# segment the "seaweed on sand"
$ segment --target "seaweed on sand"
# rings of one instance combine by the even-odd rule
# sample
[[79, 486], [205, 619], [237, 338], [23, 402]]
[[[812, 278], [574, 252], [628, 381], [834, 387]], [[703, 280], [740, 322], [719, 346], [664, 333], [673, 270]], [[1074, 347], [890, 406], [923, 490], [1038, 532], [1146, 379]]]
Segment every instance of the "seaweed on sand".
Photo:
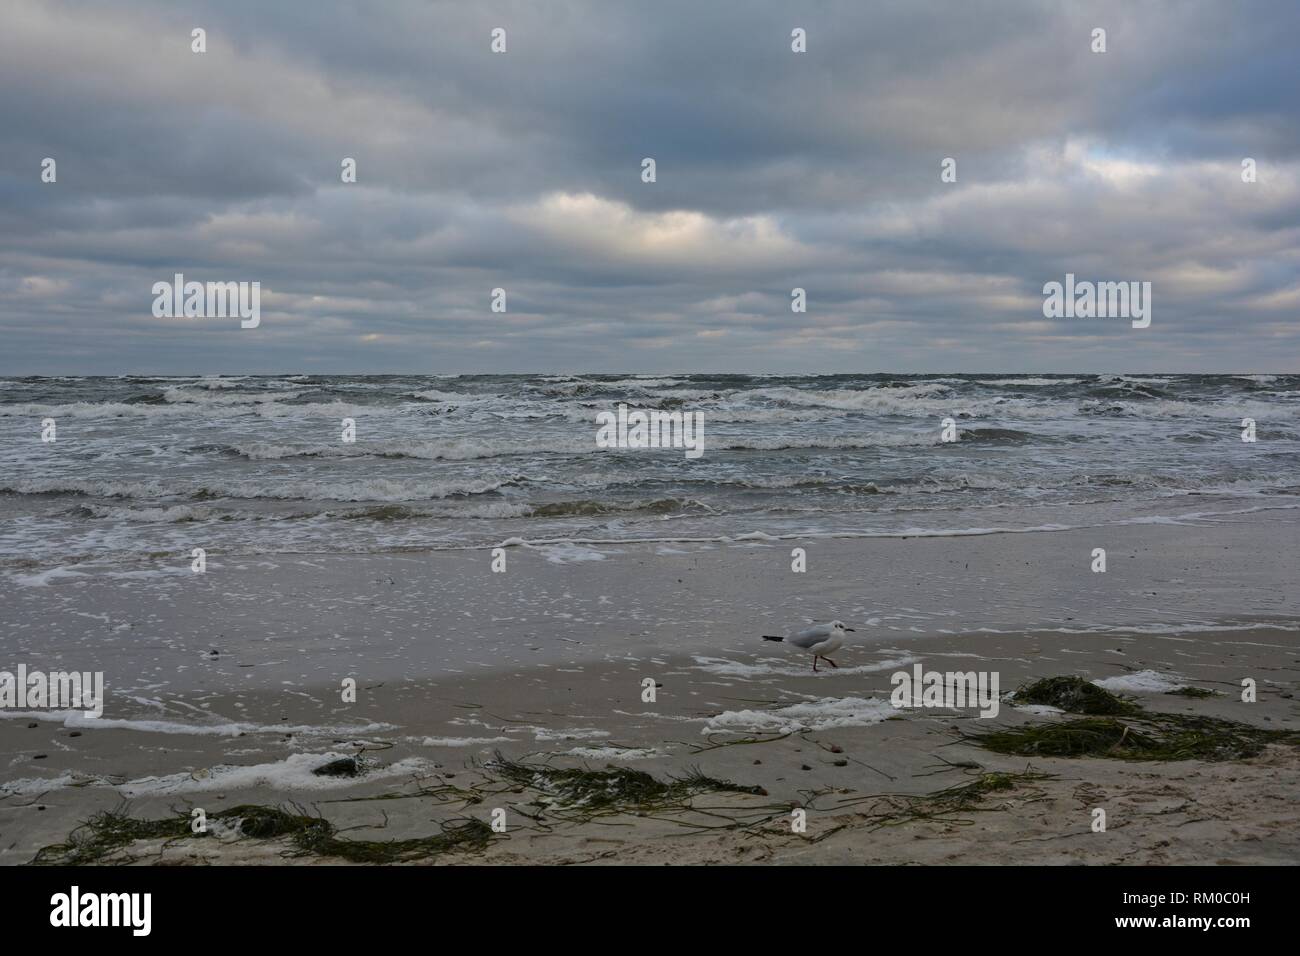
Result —
[[[209, 831], [194, 834], [189, 815], [180, 811], [159, 820], [134, 819], [123, 809], [100, 812], [75, 829], [65, 842], [42, 848], [31, 862], [36, 865], [79, 865], [134, 862], [129, 849], [140, 841], [163, 840], [168, 845], [226, 830], [241, 838], [262, 841], [284, 841], [283, 854], [289, 857], [315, 856], [336, 858], [356, 863], [386, 864], [429, 860], [451, 853], [485, 849], [496, 834], [483, 820], [465, 817], [440, 824], [440, 831], [425, 837], [387, 841], [342, 839], [333, 823], [295, 808], [242, 804], [209, 816]], [[508, 760], [499, 754], [485, 769], [491, 776], [480, 786], [461, 788], [448, 786], [422, 787], [414, 793], [349, 799], [434, 798], [436, 803], [481, 803], [486, 796], [532, 791], [536, 798], [524, 806], [537, 809], [536, 815], [524, 814], [546, 829], [546, 817], [569, 824], [624, 815], [654, 817], [695, 829], [714, 827], [746, 829], [789, 811], [789, 806], [712, 807], [700, 805], [695, 798], [707, 794], [767, 795], [762, 787], [738, 785], [694, 770], [680, 777], [661, 780], [641, 771], [615, 767], [602, 770], [558, 768], [544, 764]], [[681, 818], [688, 813], [704, 817], [704, 823]]]
[[440, 832], [427, 836], [402, 840], [380, 841], [340, 839], [334, 835], [332, 826], [329, 831], [309, 831], [293, 839], [302, 855], [313, 854], [340, 858], [357, 863], [386, 864], [432, 859], [450, 853], [485, 849], [494, 836], [494, 830], [485, 822], [475, 818], [465, 818], [440, 824]]
[[[1135, 702], [1123, 699], [1078, 676], [1060, 676], [1041, 679], [1016, 690], [1015, 701], [1050, 705], [1085, 717], [1057, 723], [1025, 725], [963, 735], [961, 739], [1000, 754], [1049, 757], [1102, 757], [1135, 761], [1173, 761], [1193, 759], [1222, 761], [1257, 757], [1269, 743], [1300, 744], [1300, 732], [1262, 728], [1212, 716], [1148, 712]], [[1215, 691], [1186, 686], [1167, 693], [1193, 698], [1216, 696]]]
[[1182, 696], [1196, 699], [1220, 696], [1220, 692], [1210, 689], [1191, 686], [1185, 686], [1164, 692], [1168, 695], [1177, 696]]
[[1138, 754], [1150, 753], [1157, 745], [1150, 737], [1113, 718], [1084, 718], [1060, 723], [1012, 727], [981, 733], [966, 735], [962, 738], [996, 753], [1056, 757], [1109, 756], [1136, 759]]
[[723, 793], [765, 796], [768, 792], [761, 787], [741, 785], [707, 776], [696, 768], [682, 777], [660, 780], [645, 772], [611, 765], [603, 770], [555, 767], [545, 764], [508, 760], [499, 751], [487, 767], [515, 788], [534, 791], [539, 797], [529, 804], [561, 819], [584, 822], [597, 817], [635, 814], [643, 816], [697, 810], [692, 804], [693, 797], [708, 793]]
[[[407, 862], [433, 858], [448, 853], [483, 849], [494, 835], [490, 825], [476, 819], [457, 820], [442, 824], [440, 832], [426, 837], [389, 841], [339, 839], [336, 828], [324, 818], [270, 806], [241, 805], [218, 812], [209, 818], [236, 828], [242, 837], [262, 841], [288, 839], [287, 856], [313, 855], [338, 858], [351, 862], [377, 864]], [[35, 865], [86, 865], [134, 862], [126, 848], [141, 840], [163, 839], [169, 844], [185, 839], [207, 837], [209, 832], [192, 833], [190, 816], [182, 811], [168, 818], [149, 820], [132, 818], [121, 808], [96, 814], [72, 832], [66, 842], [42, 848], [31, 862]]]
[[1139, 713], [1141, 708], [1134, 703], [1124, 700], [1092, 682], [1076, 676], [1056, 676], [1042, 679], [1021, 687], [1015, 692], [1014, 699], [1017, 704], [1023, 703], [1052, 706], [1068, 712], [1096, 716], [1112, 716]]
[[89, 865], [102, 863], [115, 852], [141, 840], [158, 839], [175, 840], [191, 835], [189, 817], [183, 814], [158, 820], [142, 820], [130, 817], [123, 809], [103, 811], [92, 816], [72, 832], [65, 843], [46, 846], [39, 851], [31, 862], [36, 865]]
[[1026, 799], [1039, 799], [1043, 793], [1033, 785], [1040, 781], [1054, 779], [1054, 775], [1036, 771], [1028, 767], [1023, 772], [997, 772], [978, 769], [973, 780], [926, 794], [884, 794], [856, 797], [840, 801], [831, 809], [838, 811], [857, 806], [866, 808], [857, 812], [869, 821], [870, 829], [921, 821], [935, 822], [950, 825], [968, 825], [974, 821], [966, 818], [969, 813], [1003, 810], [1003, 805], [989, 799], [998, 795], [1008, 796], [1019, 790]]

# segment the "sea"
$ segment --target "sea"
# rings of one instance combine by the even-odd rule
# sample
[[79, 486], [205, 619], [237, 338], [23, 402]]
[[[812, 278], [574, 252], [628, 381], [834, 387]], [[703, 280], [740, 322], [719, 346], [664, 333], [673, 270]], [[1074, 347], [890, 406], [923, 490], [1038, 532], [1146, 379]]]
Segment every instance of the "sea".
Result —
[[[606, 544], [880, 536], [946, 536], [1053, 531], [1120, 524], [1230, 520], [1233, 515], [1300, 508], [1300, 375], [1149, 375], [744, 375], [740, 374], [362, 375], [32, 377], [0, 379], [0, 571], [12, 586], [42, 586], [63, 575], [125, 570], [187, 560], [193, 549], [240, 556], [396, 552], [536, 544], [565, 545], [576, 559]], [[700, 414], [704, 454], [689, 458], [681, 448], [598, 448], [598, 413], [628, 408]]]

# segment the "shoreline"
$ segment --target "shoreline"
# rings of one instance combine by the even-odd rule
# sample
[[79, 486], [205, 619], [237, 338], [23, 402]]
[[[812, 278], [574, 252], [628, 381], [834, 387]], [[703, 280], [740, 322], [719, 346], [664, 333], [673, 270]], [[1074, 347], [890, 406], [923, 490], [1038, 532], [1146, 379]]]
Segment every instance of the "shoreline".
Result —
[[[685, 552], [626, 548], [574, 564], [510, 558], [506, 574], [492, 574], [489, 554], [342, 557], [327, 561], [233, 564], [169, 584], [98, 579], [9, 591], [3, 651], [16, 663], [32, 645], [47, 649], [27, 665], [108, 672], [106, 715], [95, 724], [8, 712], [0, 731], [0, 864], [24, 864], [95, 814], [126, 806], [137, 821], [199, 807], [212, 817], [240, 804], [303, 808], [356, 840], [421, 840], [452, 820], [486, 822], [492, 809], [506, 810], [508, 831], [443, 862], [941, 862], [1300, 862], [1296, 747], [1278, 745], [1245, 760], [1152, 762], [999, 756], [960, 739], [965, 732], [1066, 720], [1003, 701], [995, 718], [971, 710], [891, 708], [895, 671], [996, 672], [1003, 696], [1030, 680], [1069, 674], [1102, 681], [1150, 711], [1230, 719], [1261, 729], [1295, 731], [1300, 725], [1300, 611], [1288, 577], [1299, 542], [1290, 523], [1258, 519], [1233, 523], [1130, 528], [1100, 539], [1089, 533], [807, 543], [808, 571], [792, 573], [789, 550], [764, 542]], [[649, 774], [659, 787], [694, 773], [765, 793], [672, 794], [671, 811], [575, 822], [487, 767], [499, 751], [505, 761], [602, 772], [609, 766]], [[911, 801], [990, 775], [1010, 789], [981, 795], [976, 813], [875, 828], [861, 801]], [[859, 630], [828, 667], [813, 675], [807, 655], [758, 637], [804, 626], [811, 613], [841, 618]], [[183, 839], [150, 858], [173, 862], [282, 862], [283, 841]], [[1077, 789], [1091, 786], [1140, 840], [1117, 847], [1091, 831]], [[689, 807], [717, 805], [750, 822], [683, 837], [711, 820]], [[361, 754], [360, 776], [319, 776], [314, 770]], [[1106, 574], [1089, 572], [1090, 550], [1101, 542], [1110, 550]], [[806, 834], [791, 833], [789, 813], [797, 805], [808, 810]], [[1182, 684], [1220, 693], [1198, 699], [1166, 695]], [[1257, 681], [1258, 703], [1240, 702], [1242, 678]], [[344, 700], [344, 678], [355, 679], [356, 701]], [[312, 855], [293, 862], [340, 862]]]
[[[54, 722], [0, 721], [6, 749], [22, 758], [43, 747], [51, 772], [76, 753], [80, 772], [61, 774], [56, 788], [12, 779], [0, 804], [1, 864], [24, 863], [96, 812], [127, 806], [134, 817], [154, 819], [199, 806], [211, 815], [241, 804], [294, 805], [323, 816], [358, 840], [412, 839], [452, 820], [487, 819], [493, 800], [454, 805], [428, 797], [430, 788], [496, 787], [487, 765], [498, 752], [513, 761], [598, 770], [615, 765], [671, 781], [693, 771], [765, 791], [763, 796], [728, 796], [719, 805], [757, 818], [754, 825], [683, 838], [683, 826], [701, 825], [690, 813], [618, 818], [614, 839], [607, 820], [535, 825], [521, 815], [536, 811], [513, 794], [500, 800], [512, 829], [479, 851], [439, 862], [940, 862], [1023, 862], [1036, 842], [1064, 841], [1033, 862], [1300, 862], [1294, 795], [1300, 776], [1300, 751], [1275, 745], [1256, 758], [1227, 762], [1134, 763], [1107, 759], [1029, 759], [991, 754], [961, 740], [958, 732], [1063, 719], [1004, 705], [996, 719], [942, 708], [888, 712], [890, 674], [911, 665], [862, 654], [838, 672], [797, 675], [779, 657], [721, 664], [677, 658], [625, 662], [504, 682], [491, 675], [372, 686], [356, 706], [266, 696], [248, 717], [260, 729], [202, 736], [105, 727], [78, 731]], [[1265, 631], [1244, 635], [1075, 635], [1067, 646], [1054, 634], [1002, 635], [980, 656], [1001, 672], [1005, 692], [1033, 678], [1075, 672], [1099, 679], [1157, 671], [1223, 694], [1206, 700], [1137, 692], [1132, 695], [1151, 711], [1218, 716], [1280, 731], [1300, 729], [1292, 688], [1300, 677], [1300, 638], [1291, 631]], [[1030, 781], [971, 813], [878, 829], [846, 802], [897, 793], [918, 797], [989, 774], [1028, 772], [1055, 775]], [[143, 843], [131, 851], [141, 862], [338, 863], [325, 857], [282, 858], [286, 845], [244, 839]], [[1071, 809], [1082, 786], [1129, 825], [1147, 816], [1138, 846], [1092, 841], [1085, 809]], [[967, 640], [946, 638], [919, 658], [932, 670], [975, 668]], [[313, 777], [312, 769], [359, 752], [370, 769], [358, 779]], [[1245, 705], [1231, 695], [1245, 670], [1259, 678], [1259, 702]], [[807, 834], [792, 834], [784, 806], [809, 805]], [[661, 685], [653, 706], [641, 702], [642, 682], [649, 669]], [[363, 734], [333, 735], [345, 714], [369, 728]], [[1288, 648], [1289, 662], [1278, 666], [1278, 647]], [[1000, 850], [980, 843], [991, 838], [1007, 841]]]
[[[1255, 514], [1230, 523], [1167, 524], [1014, 535], [766, 541], [673, 548], [643, 545], [604, 549], [506, 550], [506, 573], [493, 573], [493, 550], [313, 556], [210, 555], [206, 574], [192, 574], [187, 564], [123, 576], [95, 575], [4, 591], [0, 666], [105, 672], [111, 710], [129, 696], [245, 693], [260, 689], [336, 687], [345, 676], [367, 681], [457, 676], [617, 660], [627, 654], [749, 653], [762, 633], [788, 633], [813, 621], [837, 618], [859, 628], [853, 646], [903, 646], [928, 637], [1057, 630], [1061, 633], [1192, 632], [1272, 625], [1300, 628], [1300, 603], [1285, 568], [1300, 566], [1300, 523]], [[1092, 551], [1102, 545], [1109, 552], [1107, 573], [1091, 573]], [[792, 572], [793, 546], [805, 551], [807, 572]]]

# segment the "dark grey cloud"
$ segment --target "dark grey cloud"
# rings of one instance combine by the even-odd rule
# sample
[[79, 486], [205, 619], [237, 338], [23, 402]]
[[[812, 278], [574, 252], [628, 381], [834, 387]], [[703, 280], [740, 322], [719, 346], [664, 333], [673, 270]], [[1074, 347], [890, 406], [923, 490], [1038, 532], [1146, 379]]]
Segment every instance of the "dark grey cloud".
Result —
[[[0, 45], [0, 332], [6, 338], [0, 373], [333, 371], [688, 370], [1296, 370], [1300, 349], [1300, 131], [1293, 63], [1300, 7], [1268, 3], [706, 3], [83, 3], [12, 0]], [[1156, 294], [1153, 327], [1043, 319], [1041, 286], [1068, 273], [1099, 280], [1151, 280]], [[152, 317], [150, 286], [178, 271], [193, 279], [261, 281], [262, 327]], [[338, 182], [342, 157], [357, 158], [360, 183]], [[42, 157], [58, 159], [58, 184], [38, 181]], [[487, 310], [492, 287], [508, 290], [508, 314]], [[809, 313], [790, 313], [790, 288], [807, 289]], [[509, 53], [489, 52], [489, 30], [508, 30]], [[809, 53], [790, 53], [790, 29], [807, 29]], [[208, 54], [189, 52], [191, 28], [207, 29]], [[641, 157], [657, 159], [658, 183], [640, 182]], [[940, 183], [939, 162], [957, 158], [958, 183]], [[1259, 182], [1241, 183], [1240, 160], [1258, 160]], [[1089, 51], [1092, 28], [1107, 29], [1108, 53]]]

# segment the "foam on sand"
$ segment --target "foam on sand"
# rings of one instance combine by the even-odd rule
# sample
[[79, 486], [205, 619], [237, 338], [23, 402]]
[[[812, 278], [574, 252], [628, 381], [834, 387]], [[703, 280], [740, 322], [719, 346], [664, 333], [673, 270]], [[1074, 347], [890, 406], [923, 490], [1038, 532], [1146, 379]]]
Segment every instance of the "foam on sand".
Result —
[[336, 752], [294, 754], [281, 761], [247, 766], [223, 765], [160, 776], [150, 776], [122, 783], [64, 773], [60, 777], [45, 779], [30, 778], [0, 785], [0, 792], [20, 794], [38, 793], [70, 786], [83, 786], [115, 789], [128, 798], [219, 791], [225, 792], [258, 788], [280, 791], [308, 791], [336, 789], [353, 785], [360, 781], [409, 776], [428, 772], [430, 766], [426, 761], [409, 758], [387, 766], [368, 769], [359, 777], [318, 775], [313, 772], [327, 763], [356, 755]]
[[1052, 716], [1066, 713], [1063, 709], [1049, 705], [1035, 704], [1026, 704], [1022, 705], [1014, 705], [1015, 710], [1037, 716]]
[[580, 747], [565, 751], [566, 755], [595, 760], [632, 760], [649, 759], [661, 756], [660, 752], [652, 748], [626, 748], [614, 746], [600, 748]]
[[843, 698], [824, 698], [794, 704], [771, 710], [754, 710], [726, 711], [706, 720], [702, 733], [727, 732], [791, 733], [807, 730], [822, 730], [840, 727], [867, 726], [881, 722], [899, 713], [888, 701], [872, 698], [847, 697]]
[[1176, 675], [1166, 674], [1149, 669], [1133, 673], [1092, 681], [1098, 686], [1111, 691], [1137, 693], [1161, 693], [1187, 686], [1187, 680]]
[[526, 726], [519, 729], [533, 734], [535, 740], [541, 742], [549, 742], [571, 740], [600, 739], [610, 737], [611, 733], [600, 729], [587, 727], [580, 727], [560, 729], [554, 729], [537, 726]]
[[[802, 667], [777, 658], [761, 658], [750, 664], [725, 659], [702, 656], [693, 656], [697, 669], [711, 674], [742, 679], [771, 676], [808, 676], [812, 669], [805, 661]], [[919, 658], [910, 655], [871, 664], [826, 668], [824, 673], [834, 676], [847, 676], [893, 670], [918, 662]]]

